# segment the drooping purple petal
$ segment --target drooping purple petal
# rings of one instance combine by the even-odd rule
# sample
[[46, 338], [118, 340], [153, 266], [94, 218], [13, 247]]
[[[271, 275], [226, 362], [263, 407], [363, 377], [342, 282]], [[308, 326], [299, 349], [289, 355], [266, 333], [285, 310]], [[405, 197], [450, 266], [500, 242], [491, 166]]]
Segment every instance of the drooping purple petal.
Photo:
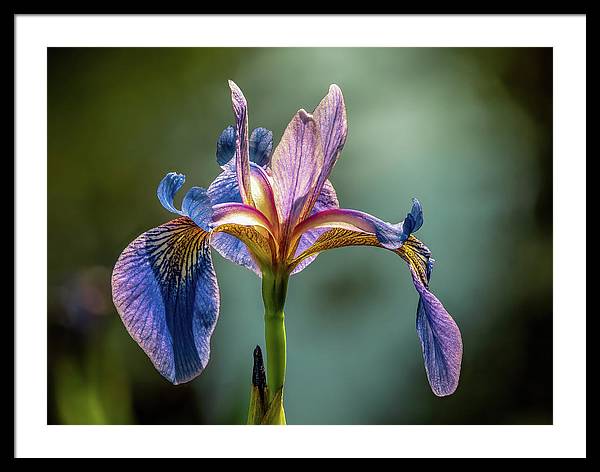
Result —
[[[321, 192], [310, 214], [314, 214], [327, 209], [338, 208], [339, 204], [335, 190], [331, 182], [327, 180], [322, 188]], [[310, 247], [318, 238], [322, 234], [329, 229], [327, 228], [317, 228], [306, 231], [301, 237], [295, 255], [297, 256]], [[294, 269], [291, 273], [293, 275], [301, 271], [316, 259], [318, 254], [315, 254], [301, 261]]]
[[210, 352], [210, 339], [217, 321], [219, 309], [219, 291], [210, 253], [208, 233], [199, 228], [190, 218], [182, 217], [147, 231], [133, 241], [120, 256], [112, 273], [112, 291], [114, 304], [127, 330], [148, 356], [156, 368], [166, 379], [175, 384], [187, 382], [199, 375], [208, 363]]
[[287, 127], [280, 142], [274, 152], [271, 161], [271, 167], [273, 178], [276, 183], [277, 191], [275, 196], [280, 220], [284, 228], [284, 233], [293, 227], [302, 214], [306, 213], [310, 210], [307, 206], [318, 177], [318, 170], [322, 167], [323, 161], [322, 147], [319, 140], [317, 126], [312, 116], [303, 110], [299, 110]]
[[[462, 342], [460, 332], [456, 324], [441, 303], [429, 289], [428, 284], [433, 262], [429, 249], [420, 241], [411, 235], [400, 248], [391, 250], [408, 262], [414, 284], [419, 294], [419, 303], [417, 313], [417, 331], [421, 342], [426, 370], [429, 382], [434, 393], [439, 396], [450, 395], [455, 391], [459, 380], [462, 357]], [[383, 247], [375, 235], [338, 227], [326, 231], [312, 245], [293, 260], [290, 267], [293, 269], [306, 260], [321, 252], [332, 249], [351, 246], [368, 246]]]
[[[438, 396], [446, 396], [452, 394], [456, 389], [459, 381], [463, 350], [461, 334], [457, 325], [441, 303], [425, 285], [414, 269], [411, 266], [411, 273], [414, 285], [420, 295], [417, 310], [416, 328], [422, 346], [425, 368], [432, 391]], [[429, 266], [429, 276], [431, 267]]]
[[412, 209], [403, 222], [395, 224], [385, 222], [374, 216], [357, 210], [333, 208], [320, 211], [315, 213], [296, 227], [294, 231], [294, 237], [304, 234], [306, 231], [318, 228], [340, 228], [363, 232], [375, 235], [383, 247], [393, 250], [399, 248], [412, 232], [419, 228], [423, 221], [421, 206], [417, 199], [413, 199]]
[[193, 220], [197, 225], [205, 230], [208, 230], [212, 215], [211, 204], [210, 199], [206, 190], [199, 187], [192, 187], [186, 194], [182, 202], [182, 209], [178, 210], [174, 205], [174, 197], [177, 192], [183, 185], [185, 181], [185, 175], [172, 172], [166, 175], [161, 181], [157, 189], [157, 195], [162, 205], [171, 212], [183, 216], [187, 216]]
[[231, 91], [232, 106], [236, 120], [235, 131], [236, 138], [235, 165], [242, 201], [246, 204], [253, 205], [250, 184], [249, 146], [248, 139], [248, 119], [247, 102], [242, 92], [236, 84], [230, 80], [229, 84]]

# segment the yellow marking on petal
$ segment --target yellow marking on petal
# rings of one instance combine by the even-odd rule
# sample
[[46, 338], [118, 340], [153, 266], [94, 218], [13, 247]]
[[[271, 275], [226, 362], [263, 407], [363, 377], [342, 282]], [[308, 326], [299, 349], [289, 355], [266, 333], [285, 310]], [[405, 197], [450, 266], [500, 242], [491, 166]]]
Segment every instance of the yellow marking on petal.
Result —
[[[300, 262], [309, 257], [326, 250], [351, 246], [368, 246], [384, 248], [375, 235], [367, 233], [340, 228], [334, 228], [324, 233], [308, 248], [289, 263], [288, 270], [291, 272]], [[426, 257], [423, 243], [412, 235], [403, 243], [402, 247], [390, 251], [395, 253], [407, 262], [415, 271], [419, 276], [424, 285], [428, 285], [426, 271], [428, 259], [428, 254]]]
[[255, 208], [262, 212], [269, 221], [274, 229], [279, 227], [279, 221], [277, 211], [275, 206], [273, 194], [270, 188], [265, 187], [270, 183], [262, 180], [268, 178], [265, 176], [258, 176], [253, 173], [250, 178], [251, 192]]
[[[428, 286], [427, 271], [427, 264], [429, 260], [429, 252], [421, 241], [411, 235], [403, 244], [400, 248], [395, 251], [413, 268], [425, 286]], [[427, 254], [423, 253], [426, 249]]]
[[259, 210], [238, 204], [221, 204], [214, 206], [215, 212], [213, 223], [217, 227], [223, 225], [236, 225], [261, 228], [263, 233], [266, 231], [275, 240], [277, 227], [276, 229], [264, 214]]
[[173, 275], [174, 280], [177, 284], [184, 283], [193, 271], [197, 260], [199, 251], [208, 250], [204, 245], [204, 241], [210, 234], [198, 227], [192, 220], [187, 217], [182, 217], [171, 221], [173, 228], [168, 235], [156, 240], [147, 240], [146, 244], [157, 257], [153, 264], [159, 269], [161, 276], [166, 278], [170, 275], [167, 271], [173, 270], [174, 267], [178, 267], [177, 274]]
[[308, 248], [302, 253], [291, 261], [289, 267], [290, 271], [294, 269], [300, 262], [308, 257], [329, 249], [351, 246], [372, 246], [381, 247], [381, 246], [375, 235], [339, 228], [334, 228], [324, 233]]
[[271, 265], [273, 259], [272, 254], [273, 243], [271, 237], [262, 235], [257, 229], [264, 229], [260, 227], [255, 228], [251, 226], [245, 226], [237, 224], [222, 224], [214, 229], [213, 233], [221, 232], [234, 236], [245, 244], [261, 269]]

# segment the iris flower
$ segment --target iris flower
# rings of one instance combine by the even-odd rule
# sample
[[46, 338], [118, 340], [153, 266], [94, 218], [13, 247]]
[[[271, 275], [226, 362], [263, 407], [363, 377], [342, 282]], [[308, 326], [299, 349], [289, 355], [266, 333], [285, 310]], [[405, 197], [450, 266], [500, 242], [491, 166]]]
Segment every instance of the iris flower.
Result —
[[225, 129], [218, 139], [216, 157], [223, 170], [208, 188], [193, 187], [184, 195], [180, 210], [174, 203], [175, 195], [185, 183], [183, 174], [168, 173], [158, 186], [157, 194], [162, 206], [179, 217], [139, 235], [120, 255], [112, 275], [113, 300], [126, 329], [148, 356], [158, 371], [173, 384], [188, 382], [200, 374], [209, 362], [210, 341], [219, 313], [219, 291], [211, 257], [211, 246], [224, 257], [255, 272], [262, 280], [267, 360], [267, 385], [270, 399], [283, 395], [286, 360], [284, 305], [289, 277], [305, 269], [322, 251], [348, 246], [376, 246], [396, 254], [407, 263], [418, 297], [416, 329], [421, 343], [426, 373], [433, 393], [439, 396], [451, 395], [457, 387], [462, 356], [462, 342], [458, 326], [429, 288], [433, 261], [429, 249], [413, 235], [424, 222], [419, 200], [413, 199], [412, 207], [403, 221], [393, 224], [358, 210], [340, 208], [335, 190], [328, 179], [347, 138], [347, 116], [342, 92], [337, 85], [331, 85], [327, 94], [311, 114], [301, 108], [293, 117], [276, 148], [272, 150], [272, 132], [258, 127], [249, 135], [247, 101], [238, 86], [229, 81], [235, 124]]

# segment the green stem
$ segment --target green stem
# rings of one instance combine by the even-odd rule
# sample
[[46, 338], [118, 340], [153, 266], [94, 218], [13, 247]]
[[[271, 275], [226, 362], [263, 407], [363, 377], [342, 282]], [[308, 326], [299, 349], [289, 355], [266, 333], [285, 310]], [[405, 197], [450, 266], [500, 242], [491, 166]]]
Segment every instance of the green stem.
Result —
[[263, 274], [262, 285], [262, 292], [265, 310], [265, 334], [267, 358], [267, 383], [269, 390], [269, 400], [272, 400], [278, 390], [283, 388], [285, 380], [286, 358], [286, 340], [284, 318], [284, 305], [287, 291], [288, 275], [277, 273], [268, 273]]

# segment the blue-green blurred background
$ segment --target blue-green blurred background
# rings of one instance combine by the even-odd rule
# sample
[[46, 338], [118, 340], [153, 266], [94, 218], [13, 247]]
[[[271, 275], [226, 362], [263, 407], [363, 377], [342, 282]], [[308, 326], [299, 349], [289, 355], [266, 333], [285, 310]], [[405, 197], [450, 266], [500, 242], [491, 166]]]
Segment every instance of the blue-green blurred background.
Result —
[[156, 199], [157, 182], [170, 170], [186, 173], [189, 185], [207, 186], [220, 170], [214, 159], [216, 138], [233, 121], [226, 79], [236, 80], [249, 101], [250, 127], [263, 126], [273, 130], [276, 143], [297, 108], [314, 109], [332, 82], [341, 85], [347, 105], [349, 125], [348, 141], [331, 177], [343, 207], [361, 209], [388, 221], [400, 221], [409, 209], [411, 197], [418, 197], [424, 206], [425, 224], [416, 235], [430, 247], [437, 261], [431, 286], [461, 327], [464, 345], [462, 378], [457, 392], [449, 398], [435, 398], [428, 387], [415, 328], [416, 295], [407, 269], [400, 259], [376, 248], [344, 248], [322, 254], [312, 265], [291, 280], [286, 308], [288, 347], [286, 414], [290, 424], [511, 424], [552, 423], [552, 49], [381, 49], [275, 48], [255, 49], [155, 48], [48, 48], [48, 422], [54, 424], [175, 424], [232, 424], [245, 423], [254, 345], [264, 345], [259, 278], [213, 253], [221, 290], [221, 314], [212, 342], [212, 359], [202, 375], [187, 385], [173, 386], [162, 378], [125, 330], [111, 302], [110, 274], [118, 255], [135, 236], [172, 218]]

